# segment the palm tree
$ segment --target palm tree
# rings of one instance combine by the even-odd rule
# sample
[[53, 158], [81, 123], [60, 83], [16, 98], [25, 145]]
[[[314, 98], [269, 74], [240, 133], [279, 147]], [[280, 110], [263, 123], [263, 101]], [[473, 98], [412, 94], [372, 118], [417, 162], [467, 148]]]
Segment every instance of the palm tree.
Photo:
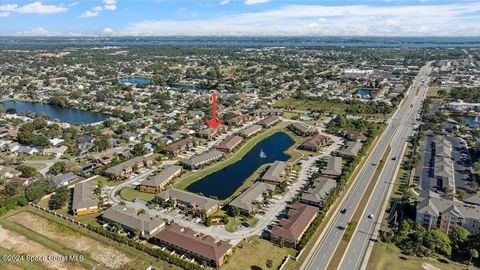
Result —
[[477, 250], [475, 249], [470, 249], [469, 252], [470, 256], [469, 265], [471, 264], [472, 258], [478, 258], [479, 255]]

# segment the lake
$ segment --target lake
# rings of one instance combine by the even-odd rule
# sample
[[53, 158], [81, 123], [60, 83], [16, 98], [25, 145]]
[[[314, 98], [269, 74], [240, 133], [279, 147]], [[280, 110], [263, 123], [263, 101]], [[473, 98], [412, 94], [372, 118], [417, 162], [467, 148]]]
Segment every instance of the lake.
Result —
[[[291, 157], [284, 153], [286, 150], [294, 144], [293, 139], [283, 132], [278, 132], [256, 144], [242, 159], [193, 183], [187, 187], [188, 192], [201, 193], [206, 196], [215, 196], [221, 200], [225, 199], [232, 195], [243, 183], [251, 175], [261, 166], [267, 163], [271, 163], [276, 160], [286, 161]], [[268, 156], [262, 159], [259, 155], [262, 150]]]
[[119, 84], [133, 84], [146, 85], [150, 84], [150, 80], [149, 78], [139, 77], [129, 77], [125, 78], [119, 78], [118, 81]]
[[87, 124], [99, 122], [107, 119], [109, 116], [105, 114], [91, 111], [68, 108], [46, 104], [33, 102], [19, 101], [8, 101], [0, 103], [0, 107], [5, 110], [8, 108], [12, 108], [16, 109], [17, 114], [21, 114], [29, 111], [33, 112], [37, 114], [44, 114], [48, 116], [53, 119], [57, 119], [61, 122], [66, 122], [74, 124], [80, 124], [82, 123]]
[[464, 115], [463, 120], [466, 126], [473, 128], [480, 128], [480, 116], [465, 116]]

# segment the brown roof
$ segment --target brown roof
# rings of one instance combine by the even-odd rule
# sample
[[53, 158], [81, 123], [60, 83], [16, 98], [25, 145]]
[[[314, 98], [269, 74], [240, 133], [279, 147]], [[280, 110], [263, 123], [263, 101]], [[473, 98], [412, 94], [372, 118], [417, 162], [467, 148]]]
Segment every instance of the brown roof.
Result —
[[318, 134], [314, 136], [307, 139], [307, 140], [301, 145], [305, 147], [316, 148], [327, 142], [329, 138], [328, 137], [323, 135]]
[[242, 137], [237, 135], [233, 135], [228, 137], [217, 145], [216, 148], [220, 149], [224, 149], [230, 151], [242, 142], [243, 138]]
[[267, 126], [274, 122], [278, 121], [280, 118], [277, 116], [270, 116], [268, 117], [267, 117], [257, 122], [258, 125]]
[[342, 128], [338, 130], [350, 139], [353, 140], [362, 141], [366, 141], [368, 138], [366, 136], [359, 132], [347, 129], [348, 128]]
[[184, 146], [189, 144], [193, 142], [193, 138], [189, 137], [184, 139], [183, 139], [173, 143], [165, 147], [164, 146], [164, 150], [170, 151], [173, 152], [177, 151], [179, 149]]
[[208, 235], [202, 238], [198, 236], [196, 232], [191, 229], [182, 227], [176, 224], [172, 224], [163, 230], [158, 233], [155, 238], [181, 248], [190, 252], [212, 260], [217, 261], [225, 255], [233, 246], [223, 240], [217, 241], [212, 237]]
[[296, 203], [292, 205], [288, 212], [288, 218], [284, 219], [280, 221], [278, 226], [274, 226], [271, 233], [273, 237], [280, 237], [289, 241], [294, 242], [300, 240], [304, 232], [308, 226], [318, 213], [318, 208], [308, 205], [300, 203]]

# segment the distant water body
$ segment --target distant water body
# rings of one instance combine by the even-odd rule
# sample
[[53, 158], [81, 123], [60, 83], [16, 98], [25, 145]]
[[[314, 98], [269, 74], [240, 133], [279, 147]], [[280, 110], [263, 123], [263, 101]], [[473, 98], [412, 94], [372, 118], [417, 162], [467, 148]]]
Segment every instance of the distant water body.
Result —
[[0, 45], [18, 45], [41, 46], [225, 46], [248, 47], [326, 47], [330, 46], [337, 47], [388, 47], [411, 48], [418, 48], [435, 47], [439, 48], [462, 47], [480, 47], [480, 37], [108, 37], [99, 38], [79, 37], [0, 37]]

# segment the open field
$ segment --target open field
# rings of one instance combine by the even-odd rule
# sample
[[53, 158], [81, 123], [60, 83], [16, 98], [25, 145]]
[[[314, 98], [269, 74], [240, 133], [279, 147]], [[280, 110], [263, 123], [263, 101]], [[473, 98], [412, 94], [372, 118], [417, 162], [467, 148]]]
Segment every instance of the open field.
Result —
[[127, 188], [123, 188], [120, 192], [120, 197], [125, 200], [130, 201], [132, 201], [136, 199], [140, 199], [145, 201], [149, 201], [154, 199], [156, 194], [143, 192], [133, 189], [134, 188], [125, 187]]
[[[32, 240], [31, 240], [20, 234], [4, 228], [5, 227], [0, 226], [0, 246], [8, 252], [8, 254], [14, 254], [18, 255], [22, 254], [30, 256], [48, 257], [49, 256], [60, 256], [60, 254]], [[77, 270], [86, 269], [78, 263], [66, 262], [50, 260], [44, 260], [40, 262], [30, 262], [26, 261], [16, 263], [18, 267], [30, 269], [42, 269], [46, 268], [51, 269], [68, 269]], [[14, 264], [14, 263], [6, 262], [0, 260], [6, 265]], [[4, 269], [3, 266], [0, 268]]]
[[89, 254], [92, 259], [104, 265], [109, 268], [117, 269], [129, 263], [132, 259], [127, 256], [123, 253], [117, 250], [92, 239], [70, 229], [50, 222], [44, 218], [28, 212], [22, 212], [8, 218], [10, 220], [31, 230], [37, 233], [45, 236], [52, 240], [63, 244], [67, 247], [77, 251]]
[[[85, 261], [88, 265], [93, 266], [97, 269], [144, 270], [151, 264], [161, 269], [181, 269], [177, 267], [155, 258], [135, 249], [103, 237], [80, 226], [71, 223], [49, 214], [33, 208], [27, 207], [10, 212], [0, 223], [3, 226], [8, 225], [8, 228], [24, 236], [50, 248], [59, 253], [63, 253], [84, 255], [86, 259]], [[86, 269], [92, 269], [93, 267], [86, 267]]]
[[[289, 254], [294, 255], [294, 249], [281, 248], [266, 240], [256, 237], [252, 237], [239, 244], [235, 251], [234, 255], [229, 260], [221, 269], [224, 270], [234, 270], [257, 269], [277, 269], [285, 257]], [[272, 267], [268, 268], [266, 265], [267, 260], [272, 260]]]
[[318, 110], [322, 110], [327, 113], [340, 114], [344, 114], [347, 107], [347, 104], [344, 103], [332, 104], [332, 102], [327, 100], [318, 101], [308, 100], [297, 100], [293, 98], [289, 97], [288, 98], [282, 99], [276, 102], [272, 107], [283, 108], [292, 108], [298, 110], [307, 111]]
[[[403, 255], [399, 249], [393, 245], [379, 242], [374, 245], [367, 267], [367, 269], [374, 270], [381, 270], [385, 269], [392, 270], [425, 270], [429, 265], [443, 270], [462, 270], [467, 268], [467, 266], [450, 261], [444, 258], [439, 259], [437, 258], [423, 258], [412, 256]], [[471, 265], [469, 269], [480, 269], [480, 268]], [[429, 269], [435, 269], [434, 267]]]

